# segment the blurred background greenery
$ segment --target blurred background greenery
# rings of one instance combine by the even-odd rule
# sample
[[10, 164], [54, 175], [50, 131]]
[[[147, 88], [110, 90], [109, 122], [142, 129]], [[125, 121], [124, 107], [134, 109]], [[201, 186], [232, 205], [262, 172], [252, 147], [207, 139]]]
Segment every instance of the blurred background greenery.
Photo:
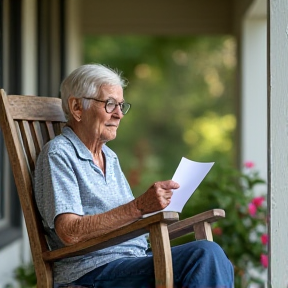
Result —
[[119, 128], [117, 138], [108, 144], [118, 155], [124, 172], [136, 196], [144, 192], [155, 181], [171, 179], [176, 168], [182, 156], [197, 161], [214, 161], [218, 164], [234, 165], [236, 152], [235, 137], [236, 126], [235, 107], [235, 86], [234, 79], [236, 63], [235, 50], [235, 40], [231, 37], [163, 37], [141, 36], [98, 36], [85, 39], [84, 44], [85, 63], [101, 63], [123, 72], [123, 76], [130, 82], [124, 93], [125, 100], [132, 104], [132, 109], [123, 119]]

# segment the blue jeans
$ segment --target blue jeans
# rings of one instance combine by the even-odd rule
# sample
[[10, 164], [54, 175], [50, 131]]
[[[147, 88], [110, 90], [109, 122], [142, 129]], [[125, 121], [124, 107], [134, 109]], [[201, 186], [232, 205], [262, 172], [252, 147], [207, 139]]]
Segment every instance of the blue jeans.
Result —
[[[172, 255], [174, 279], [174, 287], [189, 288], [221, 288], [230, 288], [234, 287], [234, 271], [232, 265], [219, 245], [214, 242], [203, 240], [201, 241], [196, 241], [181, 245], [172, 247]], [[114, 288], [146, 288], [155, 287], [153, 258], [150, 252], [147, 257], [135, 258], [122, 258], [105, 265], [97, 268], [81, 277], [76, 281], [72, 282], [73, 285], [81, 285], [86, 287], [101, 288], [111, 287]]]

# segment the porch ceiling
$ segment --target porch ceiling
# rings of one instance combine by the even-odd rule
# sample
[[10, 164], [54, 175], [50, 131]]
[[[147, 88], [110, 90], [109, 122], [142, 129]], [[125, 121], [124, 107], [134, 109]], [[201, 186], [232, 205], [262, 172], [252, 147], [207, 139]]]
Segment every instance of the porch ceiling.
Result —
[[[137, 34], [168, 35], [207, 34], [232, 34], [234, 27], [234, 21], [233, 17], [239, 13], [235, 13], [235, 9], [239, 4], [235, 5], [238, 0], [168, 0], [147, 0], [143, 1], [127, 0], [113, 0], [107, 1], [81, 0], [80, 7], [81, 35], [86, 35], [109, 34]], [[253, 2], [249, 0], [240, 0], [238, 1], [244, 3]]]

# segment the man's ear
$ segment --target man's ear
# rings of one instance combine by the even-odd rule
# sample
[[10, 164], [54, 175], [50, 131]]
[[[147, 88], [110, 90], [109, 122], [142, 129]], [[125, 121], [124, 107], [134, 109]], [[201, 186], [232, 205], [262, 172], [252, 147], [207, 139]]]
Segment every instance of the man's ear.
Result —
[[69, 96], [68, 103], [70, 112], [73, 117], [77, 122], [81, 121], [81, 117], [83, 109], [81, 99], [71, 96], [70, 98]]

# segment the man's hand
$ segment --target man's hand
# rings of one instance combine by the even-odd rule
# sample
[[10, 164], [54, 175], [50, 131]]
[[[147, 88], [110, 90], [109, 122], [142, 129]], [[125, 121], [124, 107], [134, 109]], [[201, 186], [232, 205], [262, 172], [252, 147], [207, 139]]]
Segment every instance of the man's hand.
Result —
[[172, 190], [180, 188], [179, 184], [171, 180], [166, 180], [168, 181], [163, 181], [154, 183], [144, 194], [135, 199], [136, 203], [137, 209], [141, 211], [142, 215], [149, 213], [155, 212], [161, 210], [165, 208], [170, 204], [173, 193]]

